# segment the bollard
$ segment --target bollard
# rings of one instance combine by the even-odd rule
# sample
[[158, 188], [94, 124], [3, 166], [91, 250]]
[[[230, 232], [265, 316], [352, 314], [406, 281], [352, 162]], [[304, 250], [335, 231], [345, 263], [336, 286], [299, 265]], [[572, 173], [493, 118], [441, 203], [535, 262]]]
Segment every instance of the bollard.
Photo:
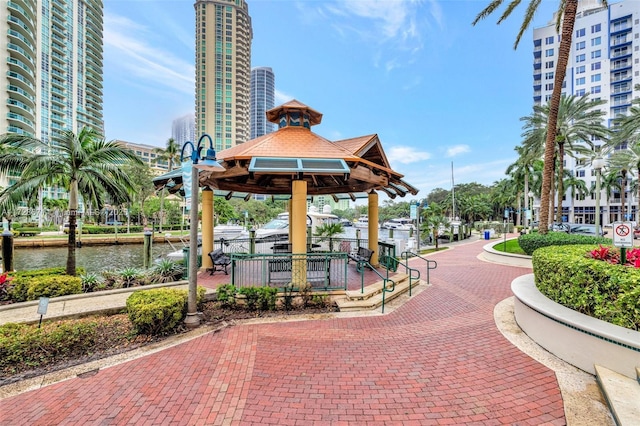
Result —
[[145, 269], [151, 268], [152, 258], [152, 246], [153, 242], [152, 237], [152, 232], [147, 229], [144, 233], [143, 264]]
[[255, 234], [256, 232], [255, 228], [251, 228], [249, 231], [250, 245], [250, 249], [249, 253], [251, 254], [255, 254]]
[[13, 233], [8, 230], [4, 230], [2, 234], [2, 267], [4, 272], [13, 272], [13, 256], [14, 252], [13, 237]]
[[388, 237], [389, 239], [393, 239], [394, 237], [394, 229], [392, 228], [390, 228], [388, 232]]

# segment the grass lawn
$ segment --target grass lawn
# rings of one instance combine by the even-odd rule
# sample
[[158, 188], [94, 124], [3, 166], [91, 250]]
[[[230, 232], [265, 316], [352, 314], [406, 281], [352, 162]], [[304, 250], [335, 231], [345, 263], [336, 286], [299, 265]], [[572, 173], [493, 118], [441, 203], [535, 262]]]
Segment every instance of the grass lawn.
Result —
[[504, 241], [503, 241], [493, 245], [493, 249], [503, 252], [515, 254], [520, 254], [524, 255], [526, 254], [520, 247], [517, 239], [506, 240], [506, 245]]

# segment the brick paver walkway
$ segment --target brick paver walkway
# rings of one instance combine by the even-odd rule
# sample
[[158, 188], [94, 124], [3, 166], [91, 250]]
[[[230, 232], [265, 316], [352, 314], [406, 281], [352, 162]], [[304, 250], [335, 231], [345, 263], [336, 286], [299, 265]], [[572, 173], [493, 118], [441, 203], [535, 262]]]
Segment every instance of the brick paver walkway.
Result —
[[389, 315], [238, 326], [225, 329], [143, 358], [102, 370], [92, 377], [78, 378], [0, 401], [0, 423], [9, 425], [98, 424], [212, 424], [404, 424], [501, 424], [518, 425], [565, 424], [562, 399], [554, 373], [515, 348], [497, 330], [493, 317], [493, 305], [509, 296], [511, 280], [529, 270], [486, 263], [475, 259], [485, 242], [479, 241], [433, 255], [439, 268], [431, 274], [432, 285]]

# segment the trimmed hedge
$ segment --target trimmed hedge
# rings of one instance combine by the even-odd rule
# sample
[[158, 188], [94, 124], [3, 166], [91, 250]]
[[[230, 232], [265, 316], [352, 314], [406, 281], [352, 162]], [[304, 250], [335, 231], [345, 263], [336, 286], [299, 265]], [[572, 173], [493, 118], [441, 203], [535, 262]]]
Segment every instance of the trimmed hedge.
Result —
[[543, 247], [533, 252], [532, 261], [536, 285], [541, 292], [552, 300], [574, 310], [610, 323], [634, 330], [640, 330], [640, 269], [627, 266], [611, 264], [605, 261], [588, 258], [587, 253], [597, 247], [593, 245], [574, 245], [559, 247]]
[[592, 236], [576, 234], [571, 234], [563, 232], [549, 232], [546, 234], [535, 233], [522, 235], [518, 237], [518, 242], [520, 246], [527, 255], [532, 255], [535, 250], [542, 247], [565, 245], [588, 244], [601, 244], [606, 245], [611, 244], [611, 239], [603, 237]]
[[[126, 306], [129, 319], [136, 329], [139, 334], [154, 335], [166, 334], [177, 328], [183, 321], [187, 313], [188, 291], [184, 290], [169, 288], [163, 288], [159, 289], [142, 290], [132, 293], [127, 299]], [[197, 303], [200, 304], [204, 299], [205, 289], [202, 287], [198, 287], [197, 298]]]
[[21, 302], [31, 300], [36, 300], [42, 297], [54, 297], [82, 293], [82, 281], [80, 277], [64, 275], [49, 275], [47, 276], [40, 276], [32, 277], [18, 276], [12, 281], [13, 287], [10, 292], [12, 301]]

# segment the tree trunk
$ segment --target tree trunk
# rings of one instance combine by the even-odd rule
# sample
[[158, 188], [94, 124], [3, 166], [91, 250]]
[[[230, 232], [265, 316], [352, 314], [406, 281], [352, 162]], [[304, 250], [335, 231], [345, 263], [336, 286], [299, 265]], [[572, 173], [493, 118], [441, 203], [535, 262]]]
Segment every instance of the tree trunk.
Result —
[[67, 275], [76, 276], [76, 226], [77, 222], [76, 218], [78, 206], [78, 184], [77, 180], [72, 179], [70, 184], [69, 199], [69, 226], [68, 249], [66, 272]]
[[552, 175], [553, 177], [550, 183], [550, 188], [548, 196], [550, 201], [549, 204], [549, 223], [547, 224], [551, 224], [554, 222], [555, 216], [556, 195], [555, 188], [556, 166], [556, 157], [554, 154], [553, 162], [553, 166]]
[[558, 142], [558, 182], [557, 186], [558, 202], [557, 200], [558, 207], [557, 211], [556, 220], [558, 223], [562, 223], [563, 204], [562, 200], [565, 194], [563, 178], [564, 178], [564, 142]]
[[625, 213], [626, 215], [626, 210], [625, 206], [626, 202], [626, 170], [623, 169], [621, 172], [622, 179], [621, 180], [621, 212], [620, 217], [621, 217], [620, 221], [624, 221], [626, 220]]
[[553, 163], [555, 148], [555, 130], [557, 126], [558, 113], [561, 96], [562, 85], [566, 75], [566, 70], [571, 48], [573, 31], [578, 4], [578, 0], [566, 0], [564, 15], [562, 26], [561, 42], [559, 48], [558, 59], [555, 73], [554, 86], [549, 106], [549, 113], [547, 127], [547, 135], [545, 143], [543, 177], [541, 195], [542, 193], [539, 227], [539, 232], [545, 235], [548, 231], [549, 207], [549, 197], [553, 175]]

